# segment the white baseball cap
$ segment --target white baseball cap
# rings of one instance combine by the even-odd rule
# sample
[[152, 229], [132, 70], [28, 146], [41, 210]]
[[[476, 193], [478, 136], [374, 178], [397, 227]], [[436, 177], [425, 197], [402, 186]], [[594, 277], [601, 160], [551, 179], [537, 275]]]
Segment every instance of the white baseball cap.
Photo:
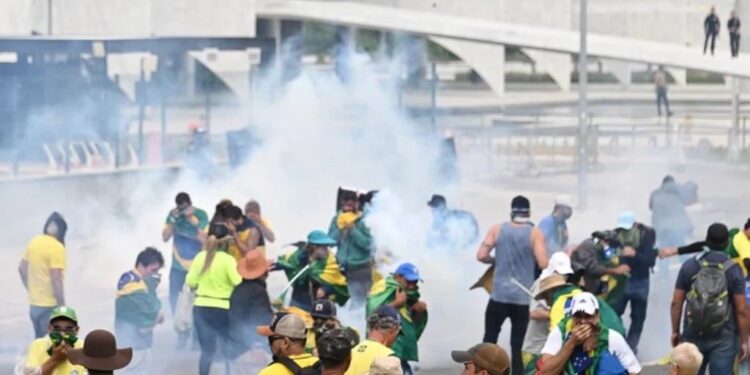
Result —
[[540, 280], [555, 273], [561, 275], [569, 275], [574, 273], [574, 270], [572, 269], [570, 257], [564, 252], [560, 251], [555, 253], [549, 258], [548, 265], [541, 273], [539, 278]]
[[571, 195], [567, 195], [563, 194], [565, 195], [560, 195], [556, 197], [554, 202], [555, 206], [558, 206], [573, 207], [573, 203]]
[[582, 312], [588, 315], [594, 315], [599, 309], [599, 303], [597, 299], [593, 294], [587, 292], [583, 292], [578, 294], [573, 297], [571, 311], [571, 315], [575, 315], [577, 313]]

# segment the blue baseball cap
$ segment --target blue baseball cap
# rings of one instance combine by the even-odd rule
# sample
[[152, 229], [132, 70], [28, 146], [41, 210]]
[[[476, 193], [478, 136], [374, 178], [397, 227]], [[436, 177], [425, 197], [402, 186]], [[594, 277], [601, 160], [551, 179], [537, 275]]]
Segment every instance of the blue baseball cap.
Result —
[[325, 246], [336, 246], [337, 242], [333, 238], [329, 237], [326, 233], [320, 230], [314, 230], [308, 234], [307, 239], [307, 243], [314, 245]]
[[404, 277], [407, 281], [414, 282], [421, 281], [420, 274], [418, 268], [414, 264], [410, 263], [403, 263], [398, 267], [394, 273], [396, 275], [400, 275]]
[[621, 228], [627, 230], [632, 229], [636, 221], [635, 214], [631, 211], [622, 212], [618, 215], [617, 228]]
[[401, 324], [401, 316], [395, 308], [391, 306], [386, 304], [387, 305], [382, 305], [375, 310], [371, 315], [376, 315], [382, 318], [389, 318], [393, 320], [396, 324]]

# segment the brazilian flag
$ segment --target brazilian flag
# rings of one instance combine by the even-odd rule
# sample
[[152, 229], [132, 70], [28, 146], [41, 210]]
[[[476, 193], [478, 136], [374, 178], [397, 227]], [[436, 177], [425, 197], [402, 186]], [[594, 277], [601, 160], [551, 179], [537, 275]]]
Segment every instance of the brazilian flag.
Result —
[[[427, 324], [428, 318], [426, 313], [421, 315], [417, 319], [412, 315], [411, 307], [420, 299], [419, 290], [406, 290], [407, 298], [407, 303], [399, 311], [402, 317], [401, 332], [392, 348], [396, 356], [401, 359], [411, 361], [418, 361], [418, 341], [425, 329]], [[368, 316], [379, 307], [393, 301], [395, 297], [396, 291], [403, 288], [391, 275], [386, 278], [380, 280], [374, 284], [368, 298], [366, 310]]]
[[294, 283], [293, 288], [308, 288], [311, 283], [321, 287], [329, 293], [329, 298], [342, 307], [346, 303], [350, 296], [348, 291], [346, 278], [341, 272], [335, 257], [330, 251], [325, 258], [309, 261], [308, 251], [301, 247], [289, 254], [280, 256], [277, 262], [277, 266], [283, 269], [289, 280], [292, 280], [310, 261], [310, 267]]

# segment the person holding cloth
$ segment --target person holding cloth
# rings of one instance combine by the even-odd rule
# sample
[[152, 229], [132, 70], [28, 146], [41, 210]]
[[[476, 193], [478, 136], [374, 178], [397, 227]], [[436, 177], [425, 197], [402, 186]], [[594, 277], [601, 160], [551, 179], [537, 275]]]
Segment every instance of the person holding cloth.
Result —
[[48, 335], [35, 340], [29, 345], [25, 362], [23, 368], [23, 375], [67, 375], [77, 373], [82, 375], [87, 373], [84, 368], [71, 363], [68, 355], [70, 350], [83, 347], [83, 342], [77, 338], [79, 331], [77, 313], [71, 308], [63, 306], [52, 309], [48, 325]]
[[215, 229], [214, 234], [208, 237], [206, 248], [197, 254], [186, 277], [185, 283], [191, 288], [195, 289], [196, 296], [193, 311], [194, 321], [201, 350], [199, 365], [199, 375], [208, 375], [219, 341], [227, 342], [229, 332], [229, 320], [230, 298], [235, 287], [242, 282], [242, 276], [238, 273], [236, 260], [226, 252], [225, 238], [229, 237], [229, 233], [226, 227], [218, 225]]

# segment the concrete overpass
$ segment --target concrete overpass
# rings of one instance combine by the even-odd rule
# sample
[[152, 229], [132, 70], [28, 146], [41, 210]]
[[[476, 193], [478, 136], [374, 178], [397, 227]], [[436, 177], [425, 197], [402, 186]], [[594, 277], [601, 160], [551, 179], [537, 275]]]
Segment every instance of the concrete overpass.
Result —
[[[542, 52], [577, 54], [579, 47], [579, 36], [578, 31], [530, 26], [470, 17], [462, 17], [441, 13], [341, 1], [322, 1], [276, 0], [257, 4], [257, 16], [262, 18], [309, 21], [371, 29], [410, 33], [427, 36], [451, 50], [477, 71], [498, 94], [502, 94], [504, 82], [498, 75], [498, 55], [493, 53], [497, 46], [515, 46]], [[588, 34], [588, 53], [592, 56], [611, 60], [662, 65], [673, 68], [697, 70], [750, 79], [750, 64], [741, 62], [750, 60], [750, 54], [741, 54], [739, 58], [733, 59], [728, 55], [704, 56], [698, 47], [685, 47], [678, 44], [652, 41], [593, 33]], [[571, 70], [564, 69], [564, 75]]]

